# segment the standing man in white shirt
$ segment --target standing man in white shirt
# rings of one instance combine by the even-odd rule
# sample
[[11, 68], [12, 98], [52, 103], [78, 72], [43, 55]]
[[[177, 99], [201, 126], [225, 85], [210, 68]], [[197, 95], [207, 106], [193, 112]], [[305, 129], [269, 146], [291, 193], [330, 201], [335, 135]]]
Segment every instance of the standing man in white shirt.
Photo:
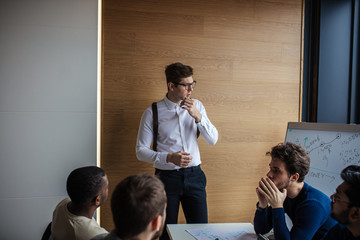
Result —
[[[198, 134], [202, 135], [206, 142], [213, 145], [217, 142], [218, 136], [218, 131], [208, 118], [203, 104], [198, 100], [190, 98], [197, 82], [193, 78], [193, 71], [192, 67], [178, 63], [173, 63], [166, 67], [165, 72], [167, 83], [168, 91], [164, 99], [156, 103], [157, 109], [150, 107], [146, 109], [142, 116], [137, 139], [136, 150], [137, 159], [151, 163], [155, 168], [155, 173], [164, 183], [167, 196], [166, 224], [176, 224], [178, 219], [179, 203], [181, 202], [184, 213], [187, 223], [208, 223], [206, 195], [206, 177], [200, 166], [201, 162], [198, 144]], [[167, 232], [164, 230], [161, 240], [169, 239]], [[157, 116], [154, 121], [154, 111]], [[152, 142], [155, 149], [151, 149]]]

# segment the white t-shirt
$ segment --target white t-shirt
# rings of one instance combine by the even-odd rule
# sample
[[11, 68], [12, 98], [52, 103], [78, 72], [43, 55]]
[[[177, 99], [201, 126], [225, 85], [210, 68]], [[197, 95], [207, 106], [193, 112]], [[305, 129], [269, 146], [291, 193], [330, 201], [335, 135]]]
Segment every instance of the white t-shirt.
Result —
[[52, 238], [55, 240], [89, 240], [94, 237], [100, 234], [108, 233], [105, 229], [100, 227], [94, 218], [90, 219], [86, 217], [82, 216], [78, 216], [70, 213], [67, 207], [71, 200], [68, 197], [59, 203], [55, 209], [53, 213], [52, 225], [51, 230]]

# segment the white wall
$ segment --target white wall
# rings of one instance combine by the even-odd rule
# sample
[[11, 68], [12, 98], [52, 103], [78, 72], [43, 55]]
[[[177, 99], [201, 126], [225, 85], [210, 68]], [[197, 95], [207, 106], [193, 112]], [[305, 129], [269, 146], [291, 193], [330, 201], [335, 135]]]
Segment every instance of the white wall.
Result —
[[52, 212], [57, 203], [66, 196], [65, 182], [70, 171], [77, 167], [96, 164], [96, 132], [97, 20], [97, 0], [0, 0], [0, 193], [0, 239], [39, 239], [51, 219]]

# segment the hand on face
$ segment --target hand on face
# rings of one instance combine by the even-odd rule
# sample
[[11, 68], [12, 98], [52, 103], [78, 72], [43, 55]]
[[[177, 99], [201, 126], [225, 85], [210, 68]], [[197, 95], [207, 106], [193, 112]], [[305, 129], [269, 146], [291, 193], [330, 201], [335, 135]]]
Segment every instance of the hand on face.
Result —
[[259, 188], [261, 187], [257, 187], [256, 190], [257, 195], [259, 203], [259, 207], [262, 208], [266, 208], [268, 206], [268, 202], [264, 194], [260, 193]]
[[285, 188], [280, 191], [272, 180], [267, 177], [266, 178], [262, 178], [260, 182], [259, 181], [259, 186], [256, 191], [257, 191], [258, 196], [259, 200], [259, 206], [262, 207], [260, 206], [261, 200], [263, 204], [265, 202], [264, 198], [270, 204], [272, 208], [282, 208], [287, 195], [287, 191]]
[[187, 110], [191, 116], [195, 119], [196, 122], [200, 122], [202, 117], [201, 113], [197, 110], [195, 102], [189, 97], [185, 97], [185, 99], [181, 102], [181, 106], [182, 108]]

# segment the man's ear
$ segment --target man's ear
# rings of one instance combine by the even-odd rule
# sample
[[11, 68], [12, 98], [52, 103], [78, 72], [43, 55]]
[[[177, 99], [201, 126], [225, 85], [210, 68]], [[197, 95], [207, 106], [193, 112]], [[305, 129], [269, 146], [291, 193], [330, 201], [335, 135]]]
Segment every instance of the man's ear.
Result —
[[300, 176], [299, 173], [294, 173], [296, 174], [291, 175], [290, 180], [292, 181], [297, 182]]
[[157, 215], [152, 221], [151, 223], [152, 231], [159, 231], [161, 226], [162, 220], [160, 215]]
[[95, 206], [99, 207], [101, 203], [101, 195], [97, 195], [95, 199]]
[[349, 213], [351, 220], [351, 221], [356, 222], [360, 222], [360, 207], [352, 207], [350, 210], [350, 215]]
[[169, 90], [173, 91], [175, 87], [175, 84], [171, 82], [168, 82], [167, 85]]

